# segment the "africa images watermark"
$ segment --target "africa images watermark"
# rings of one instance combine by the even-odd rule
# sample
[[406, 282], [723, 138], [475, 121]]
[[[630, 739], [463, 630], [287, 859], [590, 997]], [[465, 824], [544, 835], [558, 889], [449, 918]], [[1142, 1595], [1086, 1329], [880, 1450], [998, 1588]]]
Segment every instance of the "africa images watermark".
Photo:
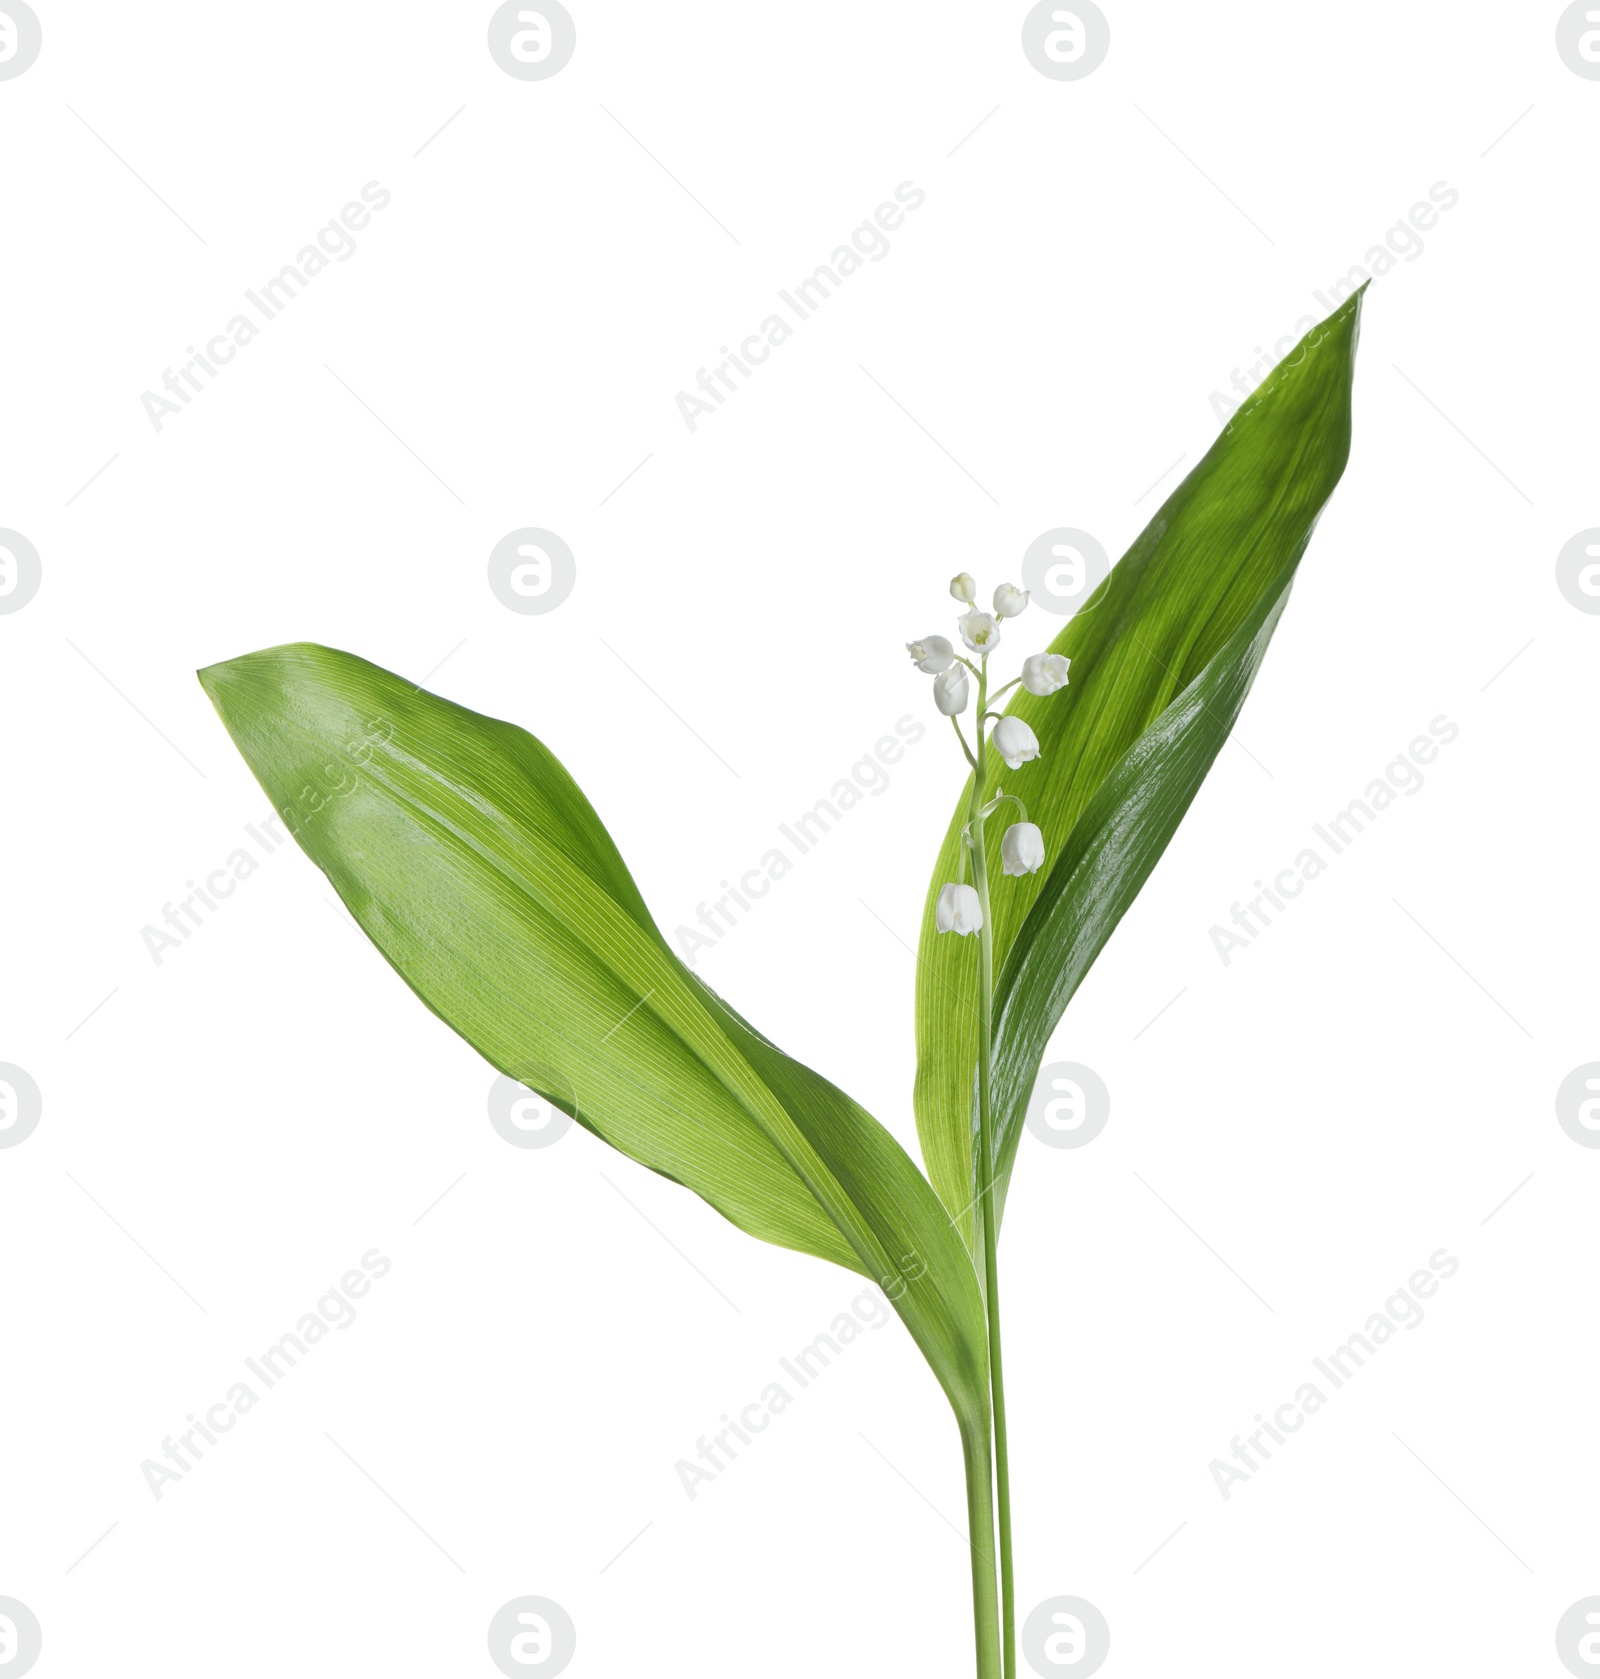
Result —
[[186, 894], [175, 907], [170, 901], [163, 905], [163, 927], [145, 924], [140, 935], [155, 966], [161, 966], [168, 951], [178, 950], [221, 904], [233, 896], [239, 884], [251, 877], [266, 859], [285, 843], [285, 827], [289, 836], [297, 836], [306, 822], [328, 809], [331, 802], [348, 796], [360, 783], [350, 766], [363, 767], [370, 759], [375, 746], [388, 744], [393, 739], [393, 725], [381, 718], [367, 722], [364, 732], [341, 744], [342, 760], [337, 758], [321, 766], [322, 786], [307, 782], [296, 797], [276, 815], [245, 825], [244, 832], [260, 849], [260, 858], [247, 845], [234, 848], [221, 866], [206, 875], [203, 884], [189, 878]]
[[1405, 751], [1387, 765], [1383, 776], [1370, 781], [1363, 793], [1325, 823], [1313, 824], [1313, 832], [1329, 850], [1329, 858], [1314, 846], [1302, 848], [1290, 866], [1278, 871], [1269, 887], [1261, 878], [1255, 881], [1258, 895], [1246, 906], [1236, 902], [1231, 907], [1231, 922], [1238, 932], [1216, 924], [1209, 929], [1209, 937], [1224, 967], [1231, 964], [1234, 950], [1245, 950], [1273, 920], [1266, 905], [1280, 912], [1329, 866], [1330, 858], [1343, 852], [1402, 794], [1410, 798], [1426, 784], [1422, 769], [1436, 760], [1440, 747], [1452, 744], [1459, 737], [1459, 726], [1441, 713], [1430, 722], [1427, 734], [1413, 737]]
[[[1413, 1330], [1425, 1319], [1421, 1301], [1433, 1297], [1441, 1283], [1456, 1276], [1461, 1263], [1442, 1247], [1429, 1256], [1427, 1268], [1414, 1271], [1405, 1285], [1397, 1289], [1357, 1332], [1323, 1358], [1312, 1358], [1312, 1365], [1333, 1391], [1342, 1388], [1400, 1329]], [[1249, 1480], [1273, 1455], [1267, 1439], [1280, 1446], [1327, 1402], [1328, 1396], [1314, 1380], [1303, 1381], [1290, 1399], [1276, 1408], [1269, 1422], [1262, 1413], [1255, 1414], [1256, 1430], [1243, 1437], [1236, 1435], [1230, 1442], [1232, 1462], [1214, 1458], [1207, 1467], [1224, 1501], [1230, 1499], [1232, 1485]]]
[[692, 967], [699, 952], [711, 950], [739, 921], [738, 912], [747, 912], [795, 867], [798, 858], [813, 849], [866, 796], [879, 797], [890, 785], [889, 767], [899, 763], [908, 747], [915, 745], [927, 736], [924, 723], [907, 714], [896, 721], [894, 734], [879, 737], [872, 750], [854, 763], [850, 776], [837, 779], [829, 793], [791, 823], [780, 823], [778, 830], [795, 853], [775, 844], [763, 853], [757, 865], [740, 874], [736, 885], [726, 879], [721, 881], [722, 895], [710, 905], [702, 901], [696, 908], [700, 931], [681, 923], [672, 934], [683, 957]]
[[[362, 1255], [358, 1267], [346, 1271], [336, 1284], [318, 1299], [314, 1310], [303, 1313], [292, 1330], [257, 1356], [244, 1358], [244, 1366], [263, 1393], [277, 1385], [333, 1329], [346, 1330], [357, 1318], [355, 1302], [368, 1294], [373, 1283], [387, 1276], [393, 1263], [375, 1247]], [[205, 1455], [196, 1437], [213, 1446], [257, 1405], [262, 1395], [250, 1381], [235, 1380], [222, 1399], [209, 1407], [201, 1419], [192, 1412], [186, 1417], [190, 1428], [162, 1441], [162, 1462], [149, 1457], [139, 1466], [155, 1499], [161, 1501], [166, 1484], [177, 1482], [194, 1469]]]
[[[721, 1414], [722, 1429], [709, 1439], [703, 1434], [696, 1442], [697, 1462], [680, 1458], [674, 1468], [690, 1501], [694, 1501], [701, 1483], [711, 1483], [740, 1455], [733, 1440], [749, 1448], [754, 1436], [768, 1429], [773, 1419], [794, 1403], [795, 1397], [780, 1379], [767, 1382], [756, 1398], [739, 1409], [736, 1419], [728, 1413]], [[792, 1356], [777, 1360], [781, 1370], [798, 1391], [806, 1388], [866, 1330], [881, 1330], [893, 1315], [870, 1287], [850, 1301], [850, 1311], [837, 1313], [829, 1328]]]
[[[264, 323], [275, 319], [332, 261], [347, 262], [359, 248], [354, 234], [367, 228], [373, 212], [385, 210], [393, 199], [389, 189], [371, 180], [360, 189], [360, 201], [346, 202], [339, 215], [318, 230], [314, 241], [303, 246], [293, 263], [287, 263], [258, 289], [246, 289], [244, 296]], [[203, 351], [192, 344], [185, 348], [188, 359], [176, 370], [165, 368], [162, 383], [166, 396], [146, 389], [140, 401], [156, 432], [160, 433], [165, 419], [181, 413], [207, 386], [198, 375], [204, 373], [208, 382], [216, 380], [221, 369], [233, 361], [239, 349], [251, 344], [263, 329], [247, 314], [242, 312], [229, 319], [222, 331], [209, 338]]]
[[675, 394], [675, 403], [691, 434], [702, 416], [712, 415], [740, 386], [732, 376], [736, 373], [747, 383], [755, 369], [767, 361], [772, 350], [787, 342], [800, 322], [808, 320], [866, 261], [881, 262], [893, 248], [888, 235], [903, 226], [906, 213], [920, 209], [926, 200], [925, 191], [908, 180], [895, 187], [894, 200], [881, 202], [872, 216], [853, 229], [848, 242], [836, 247], [827, 263], [822, 263], [792, 289], [780, 289], [777, 295], [795, 319], [795, 325], [778, 312], [765, 317], [757, 330], [743, 339], [736, 352], [725, 343], [718, 352], [724, 359], [709, 371], [700, 367], [696, 381], [700, 395], [681, 390]]
[[1440, 214], [1454, 209], [1461, 199], [1458, 190], [1441, 179], [1430, 188], [1427, 200], [1413, 204], [1407, 215], [1386, 231], [1383, 240], [1370, 248], [1363, 259], [1324, 292], [1316, 289], [1311, 293], [1320, 306], [1319, 315], [1305, 315], [1295, 322], [1293, 330], [1277, 340], [1270, 353], [1263, 344], [1255, 346], [1255, 355], [1261, 359], [1247, 367], [1232, 370], [1231, 385], [1237, 397], [1213, 390], [1208, 401], [1218, 422], [1226, 422], [1269, 373], [1320, 320], [1364, 284], [1393, 272], [1399, 261], [1415, 262], [1426, 249], [1422, 234], [1432, 231], [1438, 224]]
[[191, 878], [186, 882], [187, 894], [175, 905], [169, 901], [163, 905], [162, 926], [147, 924], [141, 929], [141, 938], [155, 966], [162, 966], [166, 952], [180, 949], [198, 928], [237, 890], [238, 885], [256, 873], [262, 862], [287, 840], [275, 816], [264, 817], [260, 824], [246, 823], [244, 833], [260, 850], [259, 857], [249, 845], [240, 845], [230, 852], [222, 865], [205, 875], [203, 884]]

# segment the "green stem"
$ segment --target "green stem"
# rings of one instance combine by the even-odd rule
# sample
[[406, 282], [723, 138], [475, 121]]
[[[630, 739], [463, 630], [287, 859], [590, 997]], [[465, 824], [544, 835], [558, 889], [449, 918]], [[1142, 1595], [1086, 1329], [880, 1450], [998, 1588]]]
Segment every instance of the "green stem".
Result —
[[969, 1534], [973, 1587], [977, 1679], [1002, 1679], [1000, 1620], [994, 1561], [994, 1506], [988, 1421], [981, 1418], [976, 1427], [963, 1423], [961, 1430], [967, 1492]]
[[[964, 753], [975, 774], [978, 773], [978, 761], [974, 756], [961, 729], [959, 721], [956, 717], [952, 717], [951, 722]], [[979, 729], [980, 745], [982, 732], [980, 721]]]
[[[980, 756], [975, 769], [970, 815], [970, 829], [974, 883], [979, 899], [982, 921], [980, 933], [979, 1180], [993, 1419], [994, 1455], [998, 1508], [1004, 1664], [1005, 1679], [1016, 1679], [1015, 1600], [1011, 1535], [1010, 1489], [997, 1266], [997, 1222], [994, 1203], [994, 1159], [991, 1088], [993, 961], [992, 917], [989, 897], [983, 815], [984, 774], [980, 731]], [[985, 679], [980, 676], [979, 713], [983, 712]]]
[[995, 797], [988, 802], [983, 811], [985, 817], [992, 813], [1002, 803], [1010, 803], [1016, 807], [1019, 821], [1029, 821], [1026, 808], [1021, 799], [1010, 793], [998, 792]]

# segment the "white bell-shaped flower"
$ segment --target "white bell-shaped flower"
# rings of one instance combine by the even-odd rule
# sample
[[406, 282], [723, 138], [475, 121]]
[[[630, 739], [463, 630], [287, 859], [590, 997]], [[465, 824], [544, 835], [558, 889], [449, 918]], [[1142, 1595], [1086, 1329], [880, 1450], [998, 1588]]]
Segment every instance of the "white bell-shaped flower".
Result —
[[968, 673], [964, 665], [954, 664], [935, 677], [933, 685], [934, 700], [937, 708], [942, 715], [952, 718], [961, 714], [966, 710], [969, 697]]
[[965, 614], [957, 621], [963, 640], [968, 648], [979, 655], [990, 653], [1000, 642], [1000, 629], [998, 621], [990, 614], [974, 610]]
[[1015, 823], [1006, 830], [1001, 840], [1001, 855], [1004, 874], [1011, 876], [1019, 876], [1036, 872], [1041, 868], [1045, 860], [1045, 848], [1040, 828], [1034, 823], [1023, 821]]
[[1029, 592], [1015, 585], [1007, 583], [996, 587], [993, 598], [993, 608], [996, 615], [1001, 618], [1012, 618], [1020, 615], [1029, 603]]
[[970, 885], [947, 883], [942, 887], [936, 905], [936, 930], [941, 933], [954, 932], [960, 935], [972, 934], [981, 930], [983, 923], [982, 909], [976, 890]]
[[977, 583], [970, 573], [962, 572], [950, 580], [949, 589], [951, 596], [959, 602], [970, 605], [976, 601]]
[[1032, 694], [1043, 698], [1067, 686], [1070, 659], [1062, 655], [1050, 653], [1035, 653], [1024, 659], [1021, 676], [1022, 685]]
[[1040, 754], [1039, 742], [1030, 727], [1018, 717], [1009, 715], [1003, 717], [996, 723], [991, 736], [992, 743], [1008, 767], [1014, 771], [1024, 763], [1038, 758]]
[[938, 635], [931, 635], [907, 644], [907, 649], [918, 670], [926, 674], [936, 675], [950, 668], [955, 660], [954, 648], [949, 639]]

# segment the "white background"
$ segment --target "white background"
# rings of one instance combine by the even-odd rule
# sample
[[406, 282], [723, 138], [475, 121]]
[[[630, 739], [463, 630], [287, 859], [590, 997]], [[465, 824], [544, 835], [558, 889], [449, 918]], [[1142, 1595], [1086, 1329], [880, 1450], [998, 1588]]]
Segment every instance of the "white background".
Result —
[[[343, 646], [545, 738], [590, 793], [665, 927], [686, 922], [905, 715], [932, 716], [901, 643], [948, 624], [950, 572], [1001, 582], [1047, 526], [1080, 525], [1119, 555], [1217, 431], [1211, 400], [1442, 180], [1460, 201], [1367, 296], [1351, 457], [1232, 745], [1061, 1026], [1053, 1054], [1092, 1065], [1113, 1093], [1108, 1129], [1081, 1151], [1023, 1142], [1003, 1250], [1022, 1610], [1062, 1592], [1089, 1598], [1111, 1624], [1110, 1674], [1558, 1674], [1556, 1619], [1600, 1584], [1595, 1538], [1595, 1156], [1556, 1125], [1557, 1083], [1595, 1057], [1594, 618], [1557, 592], [1555, 553], [1596, 514], [1592, 169], [1600, 88], [1560, 61], [1554, 5], [1107, 3], [1112, 50], [1088, 78], [1048, 80], [1021, 53], [1022, 5], [574, 6], [578, 51], [556, 77], [519, 82], [490, 59], [486, 6], [131, 7], [38, 2], [44, 51], [0, 92], [7, 228], [0, 515], [42, 554], [38, 597], [0, 623], [5, 792], [0, 1055], [38, 1080], [44, 1120], [1, 1164], [0, 1582], [45, 1628], [39, 1674], [491, 1674], [484, 1629], [511, 1596], [553, 1597], [579, 1628], [574, 1674], [966, 1674], [972, 1670], [959, 1456], [945, 1403], [898, 1322], [865, 1338], [692, 1503], [673, 1468], [860, 1292], [856, 1278], [754, 1241], [584, 1133], [519, 1152], [487, 1123], [488, 1068], [405, 991], [296, 849], [279, 851], [159, 967], [140, 936], [268, 810], [191, 674], [198, 666], [291, 639]], [[763, 1030], [863, 1100], [914, 1151], [911, 955], [930, 860], [962, 779], [953, 743], [933, 731], [699, 968]], [[360, 1309], [158, 1502], [140, 1468], [373, 1246], [393, 1262]], [[691, 434], [672, 400], [907, 180], [927, 202], [735, 397]], [[1262, 1471], [1223, 1500], [1207, 1467], [1443, 1246], [1460, 1272]], [[1208, 933], [1441, 714], [1460, 738], [1256, 943], [1223, 966]], [[189, 407], [155, 431], [139, 400], [374, 179], [393, 202]], [[544, 617], [508, 612], [486, 586], [489, 548], [525, 524], [557, 530], [577, 555], [571, 599]], [[1011, 655], [1044, 643], [1060, 622], [1032, 613], [1007, 634]]]

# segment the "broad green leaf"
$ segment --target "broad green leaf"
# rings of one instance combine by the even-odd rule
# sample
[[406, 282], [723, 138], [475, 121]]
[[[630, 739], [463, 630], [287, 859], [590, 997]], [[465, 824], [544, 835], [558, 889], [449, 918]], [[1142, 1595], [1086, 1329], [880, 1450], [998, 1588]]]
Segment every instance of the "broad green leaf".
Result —
[[277, 811], [385, 957], [427, 1006], [503, 1072], [531, 1086], [623, 1153], [694, 1191], [750, 1235], [843, 1265], [881, 1283], [944, 1387], [967, 1436], [987, 1438], [987, 1364], [983, 1308], [969, 1257], [937, 1198], [898, 1142], [845, 1093], [769, 1044], [683, 965], [657, 928], [609, 835], [571, 777], [544, 745], [523, 730], [446, 702], [351, 654], [303, 643], [251, 654], [200, 672], [204, 688]]
[[[985, 786], [1002, 785], [1022, 798], [1046, 838], [1046, 863], [1037, 875], [1012, 879], [1001, 874], [999, 839], [1016, 813], [1004, 805], [987, 827], [995, 964], [994, 1129], [997, 1203], [1002, 1202], [1028, 1101], [1048, 1039], [1081, 980], [1163, 852], [1233, 724], [1275, 628], [1312, 529], [1349, 456], [1351, 387], [1360, 311], [1359, 292], [1310, 333], [1250, 398], [1051, 647], [1072, 659], [1069, 687], [1043, 699], [1019, 689], [1009, 709], [1039, 736], [1041, 757], [1009, 773], [990, 747]], [[916, 1107], [919, 1133], [931, 1180], [971, 1246], [976, 1245], [978, 988], [977, 939], [935, 933], [933, 911], [941, 883], [959, 878], [960, 836], [969, 808], [965, 791], [940, 850], [925, 909], [918, 966]], [[1025, 642], [1031, 615], [1006, 626], [1008, 642]]]

